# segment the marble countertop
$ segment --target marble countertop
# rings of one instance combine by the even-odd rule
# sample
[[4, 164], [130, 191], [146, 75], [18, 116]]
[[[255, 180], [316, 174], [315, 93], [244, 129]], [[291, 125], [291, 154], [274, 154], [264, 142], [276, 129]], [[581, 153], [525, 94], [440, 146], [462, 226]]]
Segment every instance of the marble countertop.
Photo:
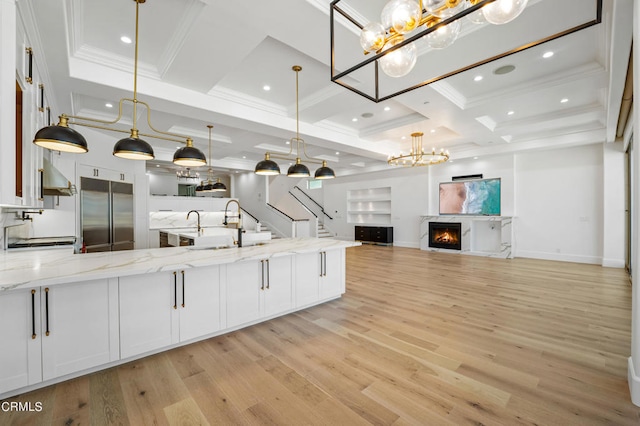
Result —
[[254, 259], [259, 259], [325, 250], [352, 247], [361, 243], [327, 238], [292, 238], [272, 240], [268, 244], [237, 248], [238, 247], [217, 250], [180, 247], [80, 254], [71, 254], [65, 250], [41, 250], [18, 252], [4, 251], [0, 256], [0, 292], [36, 286], [61, 284], [89, 280], [124, 276], [239, 262]]

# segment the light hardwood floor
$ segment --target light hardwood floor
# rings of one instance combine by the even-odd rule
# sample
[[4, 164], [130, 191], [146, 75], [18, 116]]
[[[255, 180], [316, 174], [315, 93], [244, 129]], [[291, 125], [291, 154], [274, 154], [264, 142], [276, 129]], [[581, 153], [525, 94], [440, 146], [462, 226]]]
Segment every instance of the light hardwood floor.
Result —
[[626, 377], [630, 343], [631, 288], [625, 271], [594, 266], [523, 259], [504, 260], [436, 253], [393, 247], [364, 246], [347, 250], [347, 292], [342, 299], [241, 330], [13, 398], [9, 401], [41, 401], [44, 408], [41, 413], [0, 413], [0, 424], [123, 425], [267, 424], [384, 425], [481, 425], [640, 425], [640, 408], [631, 404]]

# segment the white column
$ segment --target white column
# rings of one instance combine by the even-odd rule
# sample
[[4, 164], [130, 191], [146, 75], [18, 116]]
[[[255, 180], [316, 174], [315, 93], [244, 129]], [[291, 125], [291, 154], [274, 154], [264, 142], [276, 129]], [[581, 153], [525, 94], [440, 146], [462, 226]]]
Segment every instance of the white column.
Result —
[[622, 143], [605, 143], [603, 145], [603, 226], [603, 241], [602, 266], [607, 267], [623, 268], [625, 264], [625, 186], [622, 184], [625, 180], [624, 167], [625, 157]]
[[16, 68], [16, 7], [15, 0], [0, 0], [0, 168], [2, 172], [0, 176], [0, 204], [15, 204], [15, 100]]
[[[631, 354], [628, 364], [628, 379], [632, 402], [640, 407], [640, 269], [640, 245], [638, 241], [638, 230], [640, 226], [640, 182], [637, 177], [640, 169], [640, 131], [634, 137], [634, 147], [632, 157], [633, 181], [632, 230], [632, 256], [631, 260], [632, 268], [632, 321]], [[633, 22], [633, 69], [634, 99], [640, 99], [640, 9], [634, 1]], [[640, 108], [634, 106], [632, 115], [634, 129], [640, 129]]]

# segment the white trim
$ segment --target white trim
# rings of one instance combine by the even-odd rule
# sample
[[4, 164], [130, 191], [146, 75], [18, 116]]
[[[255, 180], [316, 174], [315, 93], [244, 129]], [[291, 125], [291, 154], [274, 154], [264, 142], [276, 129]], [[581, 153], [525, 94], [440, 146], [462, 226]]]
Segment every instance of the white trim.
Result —
[[515, 257], [529, 258], [536, 259], [558, 261], [603, 265], [603, 258], [596, 256], [590, 256], [571, 254], [554, 253], [531, 251], [525, 251], [519, 250], [515, 252]]
[[625, 268], [625, 260], [623, 259], [611, 259], [603, 258], [602, 261], [602, 267], [619, 268]]
[[636, 406], [640, 406], [640, 378], [635, 374], [633, 362], [632, 357], [628, 357], [628, 380], [631, 399], [632, 403], [636, 405]]

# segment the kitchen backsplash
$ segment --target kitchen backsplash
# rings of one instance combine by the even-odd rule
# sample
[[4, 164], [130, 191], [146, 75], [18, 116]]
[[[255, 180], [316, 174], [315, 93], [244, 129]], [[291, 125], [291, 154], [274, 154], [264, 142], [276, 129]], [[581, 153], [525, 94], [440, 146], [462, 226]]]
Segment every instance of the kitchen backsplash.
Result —
[[[187, 220], [187, 211], [183, 212], [149, 212], [149, 228], [152, 229], [179, 228], [195, 228], [197, 225], [198, 214], [192, 213]], [[198, 212], [200, 215], [200, 223], [202, 227], [210, 227], [223, 226], [224, 216], [224, 212], [206, 212]], [[231, 222], [236, 220], [236, 218], [230, 218], [229, 221]]]
[[43, 210], [42, 214], [30, 213], [29, 216], [33, 219], [24, 221], [20, 219], [21, 215], [21, 211], [34, 211], [33, 207], [29, 209], [24, 209], [4, 207], [0, 209], [0, 224], [5, 232], [0, 233], [0, 248], [5, 246], [4, 238], [6, 234], [8, 240], [37, 237], [76, 236], [76, 231], [75, 224], [76, 220], [73, 212], [58, 210]]

